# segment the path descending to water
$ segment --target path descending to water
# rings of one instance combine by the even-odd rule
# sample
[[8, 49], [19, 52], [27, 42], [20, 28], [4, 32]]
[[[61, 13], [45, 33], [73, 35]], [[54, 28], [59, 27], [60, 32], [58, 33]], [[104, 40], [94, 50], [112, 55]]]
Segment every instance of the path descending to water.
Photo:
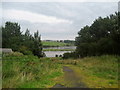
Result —
[[77, 74], [73, 71], [75, 70], [73, 70], [69, 67], [67, 66], [63, 66], [64, 78], [64, 79], [66, 83], [66, 85], [65, 86], [60, 84], [57, 84], [52, 87], [55, 88], [87, 88], [87, 86], [82, 82], [81, 81], [82, 78], [80, 78], [80, 75], [75, 75]]

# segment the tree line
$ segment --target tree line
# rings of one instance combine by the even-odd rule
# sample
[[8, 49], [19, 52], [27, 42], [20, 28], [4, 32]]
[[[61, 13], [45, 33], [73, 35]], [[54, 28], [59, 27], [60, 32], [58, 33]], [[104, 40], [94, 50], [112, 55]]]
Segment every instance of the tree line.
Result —
[[[97, 56], [106, 54], [115, 55], [120, 55], [120, 22], [119, 24], [120, 18], [120, 12], [115, 12], [115, 13], [108, 16], [104, 18], [100, 17], [93, 22], [90, 26], [86, 25], [85, 27], [81, 28], [79, 32], [78, 31], [78, 35], [75, 39], [75, 44], [77, 47], [75, 51], [76, 52], [69, 53], [65, 53], [63, 56], [63, 58], [75, 57], [74, 58], [90, 56]], [[35, 35], [31, 35], [29, 30], [27, 29], [24, 35], [20, 30], [21, 28], [19, 24], [18, 23], [10, 22], [6, 22], [4, 27], [2, 27], [2, 48], [10, 48], [14, 51], [18, 51], [21, 52], [26, 55], [31, 54], [33, 54], [39, 57], [45, 56], [44, 55], [42, 51], [42, 46], [41, 37], [38, 31], [33, 34]], [[65, 41], [67, 43], [71, 41]]]
[[120, 12], [115, 12], [115, 13], [108, 16], [104, 18], [100, 17], [94, 21], [92, 25], [90, 26], [86, 25], [85, 27], [81, 28], [82, 29], [78, 32], [78, 36], [75, 39], [75, 45], [77, 46], [76, 51], [71, 53], [67, 53], [62, 56], [65, 58], [74, 57], [76, 58], [81, 57], [92, 56], [96, 56], [108, 54], [113, 55], [120, 55], [120, 22], [119, 24], [120, 18]]
[[6, 22], [4, 27], [2, 27], [2, 48], [10, 48], [14, 51], [18, 51], [26, 55], [31, 55], [31, 54], [35, 55], [39, 57], [42, 57], [44, 55], [42, 51], [42, 48], [41, 37], [38, 31], [34, 33], [33, 37], [32, 35], [31, 35], [29, 30], [28, 29], [24, 32], [26, 33], [24, 35], [20, 30], [21, 28], [19, 24], [14, 22]]

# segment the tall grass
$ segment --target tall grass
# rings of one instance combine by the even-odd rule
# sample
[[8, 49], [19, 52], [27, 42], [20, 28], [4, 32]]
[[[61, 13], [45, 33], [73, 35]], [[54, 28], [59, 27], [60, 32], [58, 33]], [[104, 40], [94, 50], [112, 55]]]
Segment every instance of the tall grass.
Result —
[[71, 67], [76, 71], [78, 75], [82, 77], [82, 75], [84, 79], [83, 82], [85, 82], [89, 87], [93, 88], [98, 87], [102, 87], [113, 88], [118, 87], [118, 78], [120, 75], [118, 71], [118, 65], [120, 65], [118, 62], [120, 60], [120, 56], [104, 55], [103, 56], [87, 57], [86, 57], [82, 59], [77, 59], [73, 60], [69, 59], [67, 60], [63, 60], [63, 62], [59, 62], [59, 63], [67, 65], [73, 65], [68, 67]]
[[119, 77], [120, 73], [119, 75], [118, 65], [119, 67], [120, 65], [118, 61], [120, 60], [120, 56], [114, 56], [106, 55], [102, 56], [88, 57], [81, 59], [71, 59], [63, 60], [60, 58], [39, 58], [35, 56], [30, 56], [20, 55], [11, 54], [13, 55], [10, 55], [3, 57], [2, 66], [2, 74], [3, 88], [45, 88], [49, 87], [48, 88], [53, 86], [58, 82], [60, 83], [64, 81], [63, 78], [60, 77], [63, 76], [62, 67], [63, 66], [67, 65], [75, 71], [77, 75], [81, 77], [83, 82], [91, 88], [101, 87], [108, 88], [113, 88], [118, 87], [118, 78], [120, 81]]
[[84, 67], [84, 69], [88, 69], [90, 71], [95, 75], [99, 77], [109, 79], [113, 79], [118, 80], [118, 57], [116, 56], [112, 56], [104, 55], [106, 56], [94, 57], [88, 58], [84, 58], [83, 61], [81, 61], [79, 65], [80, 67]]
[[61, 65], [60, 65], [56, 63], [52, 60], [49, 58], [42, 58], [40, 59], [35, 56], [26, 56], [22, 55], [24, 56], [7, 56], [3, 57], [2, 66], [3, 64], [2, 68], [2, 72], [3, 86], [1, 87], [6, 88], [44, 88], [53, 86], [55, 83], [51, 80], [49, 80], [55, 77], [57, 77], [61, 75], [62, 75], [62, 70]]

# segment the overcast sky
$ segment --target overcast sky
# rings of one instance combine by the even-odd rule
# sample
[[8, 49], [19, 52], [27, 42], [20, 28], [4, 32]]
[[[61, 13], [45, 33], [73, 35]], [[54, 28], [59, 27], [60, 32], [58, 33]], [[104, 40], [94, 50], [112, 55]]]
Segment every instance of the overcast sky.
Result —
[[6, 21], [18, 22], [21, 26], [21, 31], [26, 32], [24, 31], [28, 28], [32, 34], [36, 31], [38, 30], [40, 33], [42, 37], [42, 40], [48, 39], [51, 40], [70, 39], [74, 40], [79, 30], [86, 25], [91, 25], [95, 19], [97, 19], [99, 16], [104, 17], [108, 16], [108, 15], [112, 14], [116, 11], [118, 11], [118, 3], [116, 2], [15, 2], [3, 2], [2, 5], [2, 16], [3, 26]]

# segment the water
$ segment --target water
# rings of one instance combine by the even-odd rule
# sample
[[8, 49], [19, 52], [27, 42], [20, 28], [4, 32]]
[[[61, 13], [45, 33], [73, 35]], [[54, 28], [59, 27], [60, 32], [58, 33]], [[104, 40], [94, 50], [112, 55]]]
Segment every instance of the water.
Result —
[[70, 51], [44, 51], [44, 53], [45, 53], [47, 57], [55, 57], [56, 55], [60, 56], [58, 55], [62, 55], [67, 52], [72, 52]]
[[76, 46], [65, 46], [61, 47], [47, 47], [42, 49], [74, 49], [72, 50], [76, 49]]
[[[72, 51], [44, 51], [44, 52], [46, 55], [46, 57], [55, 57], [56, 55], [60, 56], [58, 55], [63, 55], [65, 53], [70, 52]], [[48, 47], [43, 49], [73, 49], [73, 50], [77, 47], [73, 46], [66, 46], [62, 47]]]

